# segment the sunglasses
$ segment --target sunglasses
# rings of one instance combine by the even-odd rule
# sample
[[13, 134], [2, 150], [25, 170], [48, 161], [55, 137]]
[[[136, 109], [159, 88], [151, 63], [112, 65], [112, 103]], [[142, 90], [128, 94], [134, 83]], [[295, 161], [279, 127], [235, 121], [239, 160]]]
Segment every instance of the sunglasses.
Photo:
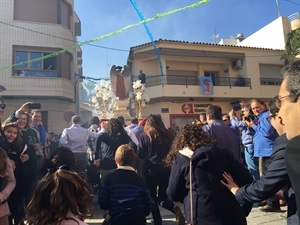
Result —
[[46, 171], [49, 173], [53, 173], [57, 171], [58, 170], [70, 170], [70, 168], [66, 165], [62, 165], [58, 167], [54, 167], [46, 168]]
[[1, 105], [0, 103], [0, 108], [3, 109], [7, 108], [6, 107], [6, 104], [2, 103]]

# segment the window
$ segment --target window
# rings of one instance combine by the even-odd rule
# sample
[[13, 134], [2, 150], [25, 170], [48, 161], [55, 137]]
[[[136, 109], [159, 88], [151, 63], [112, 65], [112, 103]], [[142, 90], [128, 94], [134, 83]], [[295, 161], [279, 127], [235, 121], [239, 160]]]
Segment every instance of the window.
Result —
[[281, 72], [282, 66], [280, 65], [262, 64], [259, 64], [260, 73], [260, 77], [261, 85], [280, 85], [282, 80], [282, 77]]
[[59, 21], [59, 23], [70, 29], [71, 28], [70, 23], [71, 25], [70, 19], [71, 21], [71, 9], [70, 5], [63, 1], [61, 1], [61, 13], [60, 17], [61, 21]]
[[71, 23], [73, 10], [71, 5], [64, 0], [29, 0], [31, 1], [25, 0], [14, 0], [14, 20], [28, 21], [45, 23], [60, 24], [71, 30]]
[[217, 74], [220, 74], [216, 71], [204, 71], [204, 76], [209, 77], [213, 78], [212, 79], [213, 85], [216, 85], [216, 79], [220, 76]]
[[49, 77], [57, 77], [56, 64], [57, 66], [57, 58], [56, 56], [48, 58], [43, 58], [48, 56], [52, 53], [47, 53], [32, 51], [15, 51], [15, 57], [14, 64], [18, 64], [14, 67], [14, 75], [17, 76], [28, 76]]

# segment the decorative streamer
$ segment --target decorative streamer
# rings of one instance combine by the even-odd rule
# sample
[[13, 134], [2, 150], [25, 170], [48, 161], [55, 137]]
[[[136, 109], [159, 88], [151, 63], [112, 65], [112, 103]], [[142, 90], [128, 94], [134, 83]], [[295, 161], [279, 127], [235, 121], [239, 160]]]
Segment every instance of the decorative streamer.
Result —
[[156, 14], [156, 16], [149, 18], [146, 19], [134, 24], [128, 25], [118, 30], [109, 33], [90, 40], [83, 42], [82, 43], [73, 45], [56, 52], [50, 54], [46, 56], [41, 57], [26, 61], [10, 65], [5, 66], [0, 68], [0, 73], [4, 70], [9, 69], [15, 66], [26, 64], [28, 63], [40, 61], [49, 58], [54, 57], [63, 53], [69, 50], [71, 50], [79, 46], [79, 47], [88, 44], [102, 40], [109, 37], [123, 32], [124, 31], [134, 27], [139, 26], [143, 24], [175, 13], [200, 6], [200, 5], [208, 2], [210, 0], [201, 0], [201, 1], [194, 3], [190, 5], [179, 8], [166, 12]]
[[[161, 77], [163, 74], [163, 70], [161, 58], [159, 52], [157, 48], [152, 34], [146, 22], [143, 22], [143, 24], [146, 30], [151, 41], [153, 47], [155, 51], [155, 53], [157, 57], [160, 69]], [[135, 1], [134, 0], [130, 0], [131, 3], [135, 9], [141, 21], [144, 21], [144, 17], [142, 13], [138, 7]]]

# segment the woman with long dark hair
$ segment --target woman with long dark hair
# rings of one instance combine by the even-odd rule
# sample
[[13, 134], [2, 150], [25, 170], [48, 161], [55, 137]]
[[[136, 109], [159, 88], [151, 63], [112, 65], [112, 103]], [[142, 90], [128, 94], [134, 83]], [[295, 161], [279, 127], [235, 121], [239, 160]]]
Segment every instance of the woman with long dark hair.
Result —
[[[144, 159], [144, 164], [142, 170], [143, 177], [150, 191], [153, 201], [153, 205], [152, 214], [154, 221], [154, 225], [162, 225], [162, 220], [158, 205], [158, 204], [164, 208], [174, 213], [175, 213], [175, 206], [168, 198], [166, 194], [166, 190], [168, 183], [170, 172], [169, 168], [164, 165], [164, 160], [169, 152], [173, 139], [173, 135], [165, 126], [160, 116], [158, 115], [150, 115], [147, 119], [144, 129], [144, 131], [140, 136], [138, 151], [138, 156], [142, 159]], [[185, 221], [180, 221], [179, 225], [180, 224]]]
[[112, 118], [105, 124], [105, 132], [100, 132], [97, 138], [95, 146], [96, 146], [95, 158], [100, 160], [100, 171], [101, 181], [102, 185], [108, 174], [112, 173], [117, 167], [114, 159], [116, 150], [120, 145], [125, 144], [130, 144], [136, 150], [136, 146], [128, 135], [123, 126], [121, 122], [118, 119]]

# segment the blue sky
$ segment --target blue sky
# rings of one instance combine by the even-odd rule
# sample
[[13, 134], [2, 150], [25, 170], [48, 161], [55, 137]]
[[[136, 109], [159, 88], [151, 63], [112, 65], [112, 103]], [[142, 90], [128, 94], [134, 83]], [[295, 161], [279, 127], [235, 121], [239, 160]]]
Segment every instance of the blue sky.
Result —
[[[210, 0], [208, 3], [161, 18], [148, 23], [148, 26], [152, 35], [155, 40], [162, 39], [214, 43], [212, 36], [215, 28], [219, 38], [228, 38], [242, 32], [245, 38], [277, 18], [278, 14], [276, 0]], [[128, 25], [138, 23], [140, 19], [134, 8], [129, 0], [74, 0], [75, 10], [81, 21], [82, 35], [77, 39], [82, 42], [119, 30]], [[86, 45], [82, 46], [83, 56], [83, 75], [95, 78], [108, 78], [111, 65], [122, 65], [126, 64], [130, 47], [146, 43], [151, 41], [145, 28], [141, 25], [93, 43], [99, 47]], [[154, 16], [158, 13], [170, 11], [195, 3], [198, 0], [135, 0], [138, 7], [145, 18], [149, 18]], [[300, 0], [278, 0], [280, 15], [287, 16], [300, 11]]]

